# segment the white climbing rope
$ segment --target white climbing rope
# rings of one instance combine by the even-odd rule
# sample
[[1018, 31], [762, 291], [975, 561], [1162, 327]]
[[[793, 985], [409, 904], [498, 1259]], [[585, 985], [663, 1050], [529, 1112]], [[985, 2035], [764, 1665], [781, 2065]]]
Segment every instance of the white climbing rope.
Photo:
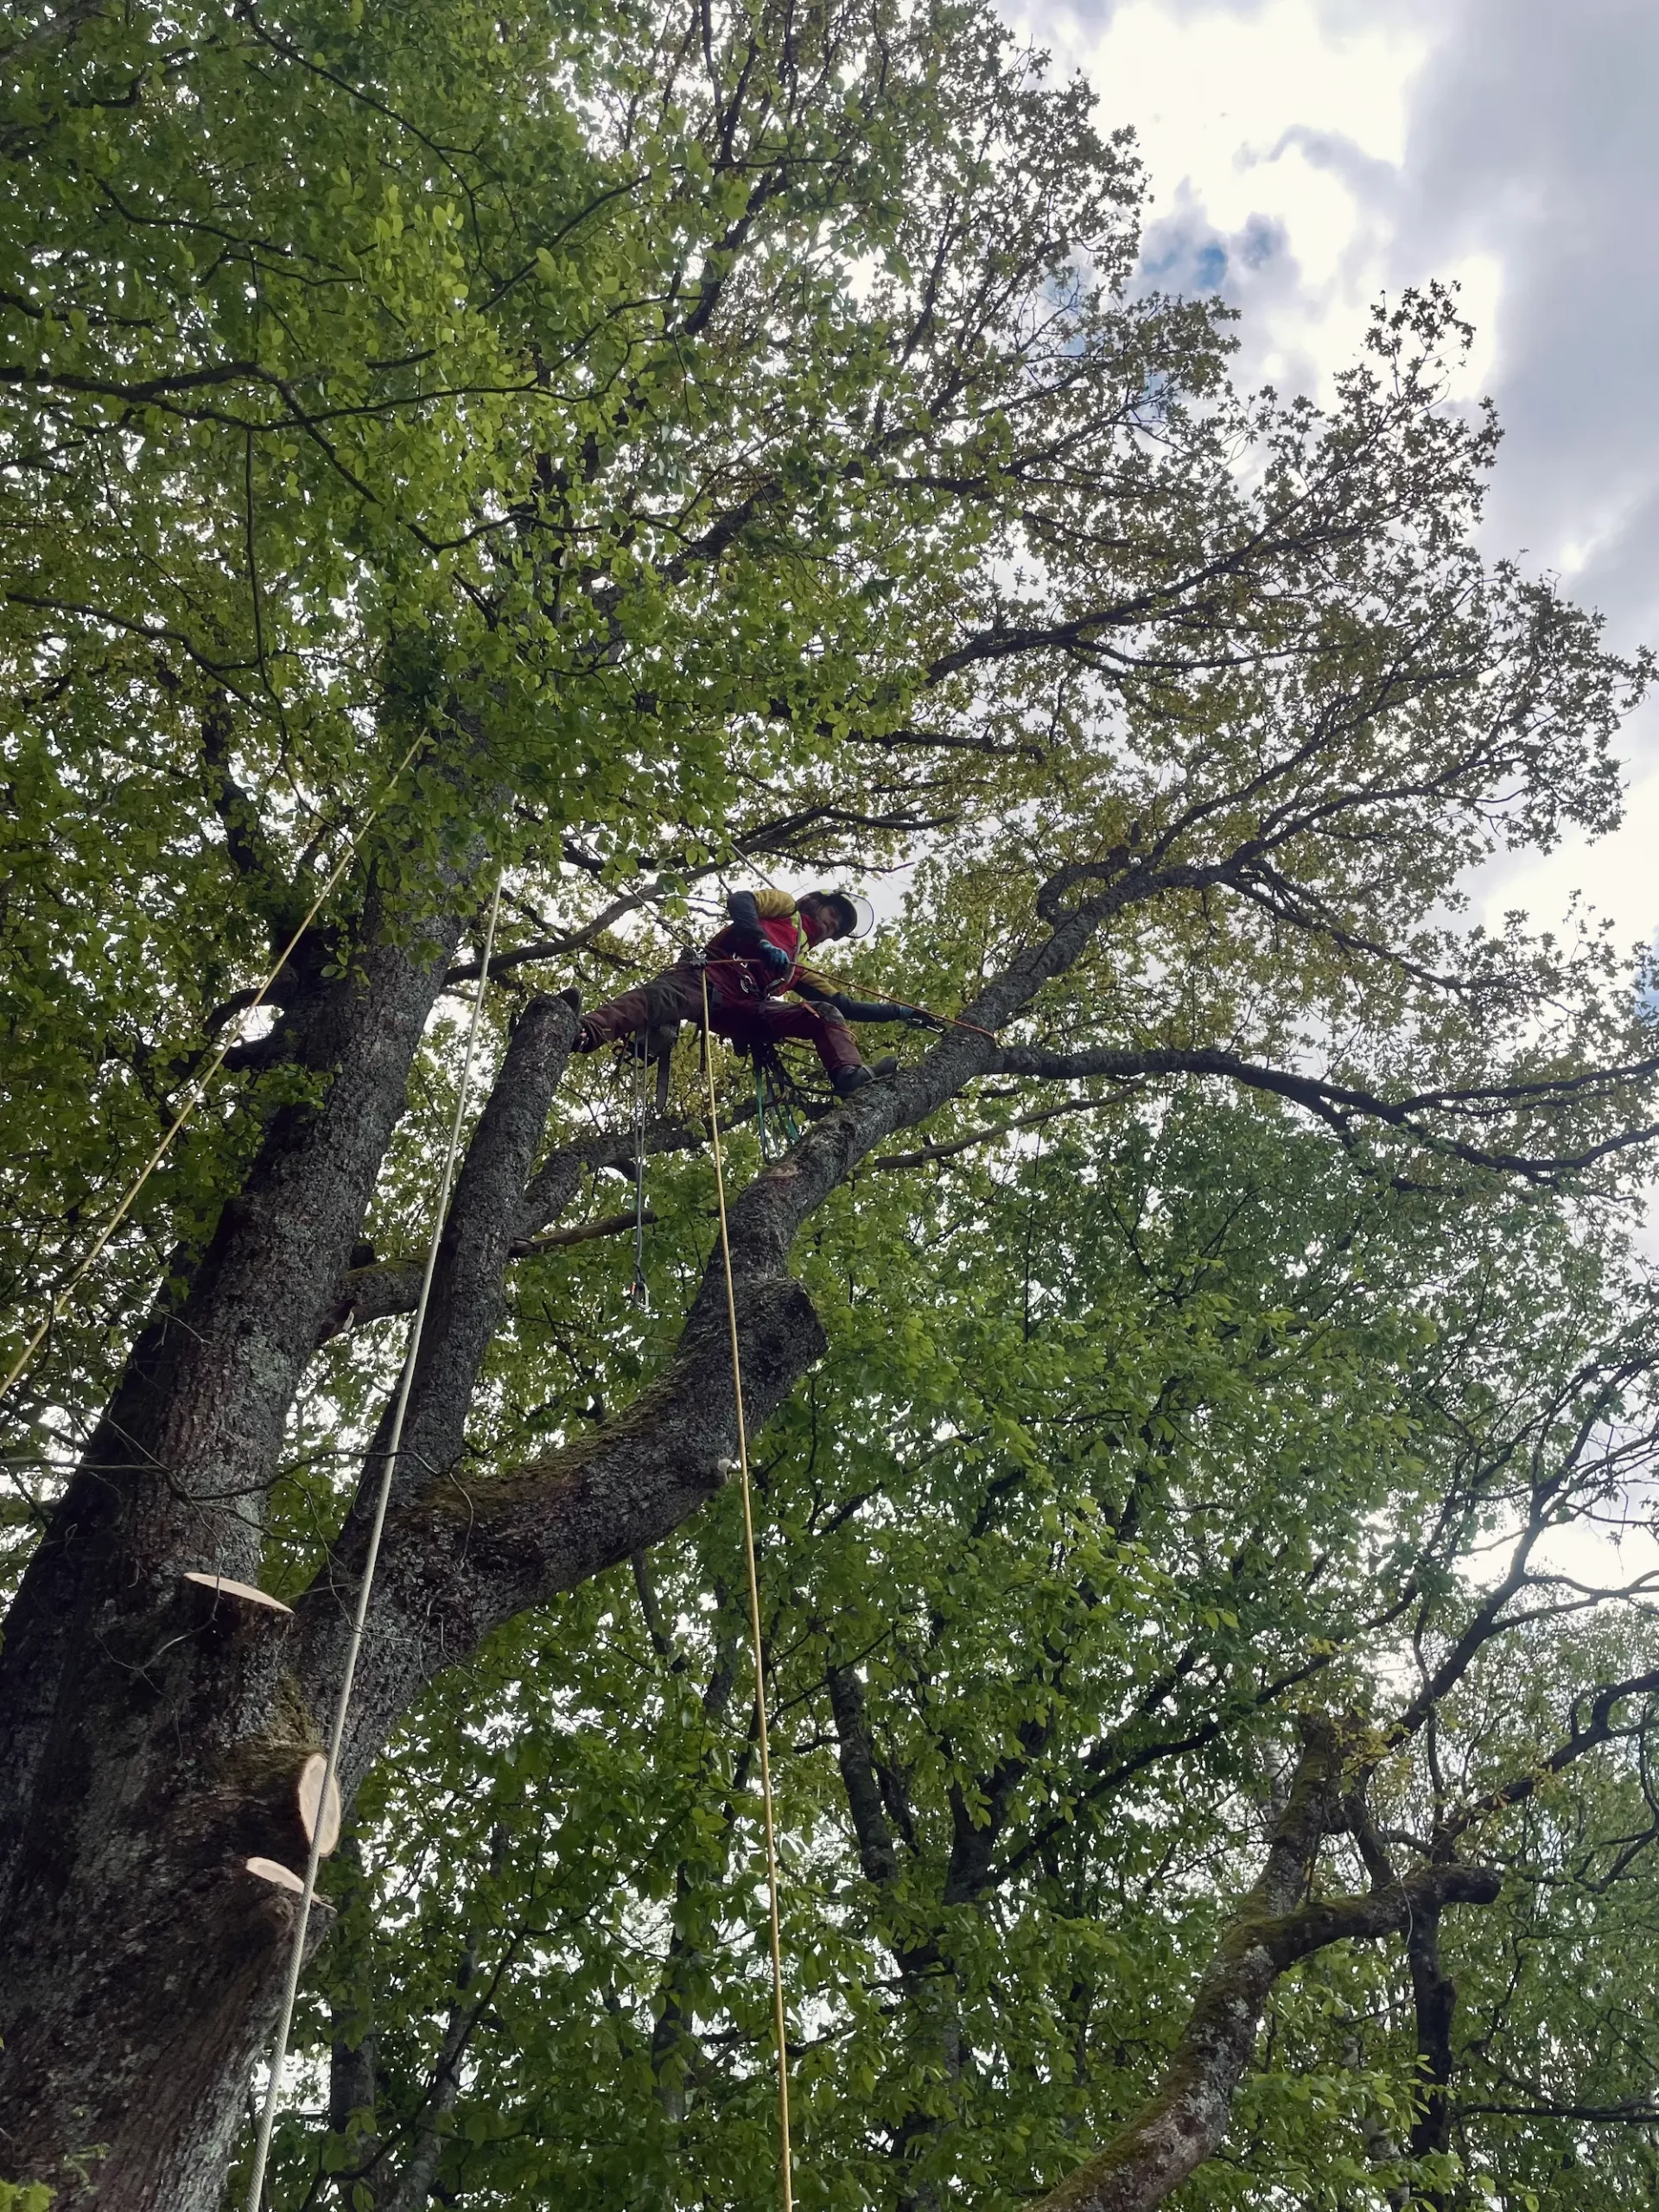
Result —
[[644, 1314], [651, 1313], [649, 1285], [644, 1270], [646, 1046], [650, 1032], [643, 1027], [630, 1038], [629, 1046], [633, 1077], [634, 1195], [633, 1262], [632, 1277], [628, 1295]]
[[287, 2047], [304, 1958], [305, 1943], [325, 1833], [324, 1814], [335, 1777], [388, 1506], [461, 1141], [501, 896], [502, 880], [499, 875], [489, 912], [463, 1062], [419, 1295], [410, 1328], [362, 1569], [350, 1638], [330, 1733], [302, 1888], [296, 1913], [286, 1981], [246, 2201], [247, 2212], [259, 2212]]

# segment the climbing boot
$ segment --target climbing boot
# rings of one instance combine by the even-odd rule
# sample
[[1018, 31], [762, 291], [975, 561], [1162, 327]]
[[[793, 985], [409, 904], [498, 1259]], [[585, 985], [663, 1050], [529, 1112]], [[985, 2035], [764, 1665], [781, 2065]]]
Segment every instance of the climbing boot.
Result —
[[861, 1064], [835, 1071], [831, 1078], [833, 1089], [837, 1096], [844, 1098], [853, 1095], [876, 1079], [871, 1068]]
[[896, 1056], [887, 1055], [868, 1065], [860, 1065], [837, 1071], [832, 1077], [832, 1084], [837, 1097], [848, 1097], [876, 1080], [890, 1077], [897, 1072], [899, 1065]]
[[[570, 1049], [575, 1053], [586, 1053], [596, 1049], [598, 1040], [592, 1034], [588, 1023], [579, 1020]], [[581, 991], [574, 986], [557, 993], [556, 996], [575, 1014], [580, 1015], [582, 1007]]]

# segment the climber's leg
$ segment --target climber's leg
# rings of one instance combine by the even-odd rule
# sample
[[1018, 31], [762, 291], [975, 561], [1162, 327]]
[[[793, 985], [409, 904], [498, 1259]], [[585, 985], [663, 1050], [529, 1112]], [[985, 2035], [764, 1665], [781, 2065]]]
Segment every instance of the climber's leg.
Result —
[[701, 1022], [701, 985], [696, 971], [676, 967], [593, 1009], [582, 1017], [574, 1049], [589, 1052], [611, 1041], [653, 1030], [667, 1030], [671, 1034], [682, 1020]]
[[605, 1044], [645, 1029], [650, 1020], [646, 987], [640, 986], [588, 1011], [582, 1018], [573, 1049], [582, 1052], [592, 1052]]
[[837, 1094], [845, 1094], [871, 1079], [844, 1017], [833, 1007], [768, 1001], [745, 1011], [753, 1033], [769, 1042], [793, 1039], [813, 1044]]

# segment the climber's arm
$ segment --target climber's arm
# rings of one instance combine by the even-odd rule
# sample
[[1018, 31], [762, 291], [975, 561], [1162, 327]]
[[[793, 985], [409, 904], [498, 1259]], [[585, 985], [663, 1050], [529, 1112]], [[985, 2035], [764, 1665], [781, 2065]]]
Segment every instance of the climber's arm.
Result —
[[799, 974], [794, 988], [798, 995], [810, 1001], [833, 1006], [847, 1020], [896, 1023], [923, 1028], [942, 1029], [945, 1023], [924, 1010], [890, 1001], [861, 1000], [832, 988], [823, 982]]
[[764, 935], [760, 925], [763, 918], [772, 918], [793, 910], [793, 903], [785, 894], [768, 890], [759, 893], [740, 890], [728, 893], [726, 908], [732, 925], [746, 941], [746, 951], [780, 974], [787, 970], [790, 964], [788, 955]]

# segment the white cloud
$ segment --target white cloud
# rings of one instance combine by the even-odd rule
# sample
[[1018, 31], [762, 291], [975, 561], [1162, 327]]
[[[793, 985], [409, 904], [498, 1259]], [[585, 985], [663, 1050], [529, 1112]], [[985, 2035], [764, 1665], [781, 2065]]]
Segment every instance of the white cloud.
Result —
[[[1562, 576], [1576, 596], [1606, 611], [1616, 645], [1659, 634], [1659, 411], [1653, 404], [1653, 363], [1659, 355], [1659, 238], [1649, 216], [1659, 193], [1659, 143], [1650, 94], [1659, 78], [1659, 10], [1618, 0], [1099, 0], [1091, 7], [1004, 0], [1009, 22], [1096, 86], [1103, 125], [1134, 124], [1149, 167], [1154, 199], [1146, 238], [1145, 275], [1170, 289], [1218, 289], [1242, 309], [1240, 374], [1319, 394], [1356, 352], [1373, 300], [1433, 277], [1455, 280], [1478, 339], [1455, 397], [1494, 396], [1506, 429], [1486, 524], [1489, 547]], [[1495, 863], [1471, 885], [1480, 919], [1519, 906], [1551, 925], [1580, 887], [1630, 941], [1659, 925], [1659, 715], [1646, 713], [1625, 734], [1633, 788], [1625, 829], [1595, 847], [1571, 839], [1555, 854]]]
[[1411, 87], [1432, 48], [1418, 24], [1385, 11], [1360, 29], [1332, 25], [1320, 0], [1274, 0], [1258, 8], [1172, 5], [1169, 0], [1132, 0], [1103, 16], [1050, 10], [1039, 3], [1022, 16], [1010, 14], [1021, 33], [1052, 48], [1061, 68], [1080, 68], [1096, 89], [1102, 124], [1134, 125], [1153, 181], [1148, 267], [1166, 288], [1222, 289], [1253, 310], [1243, 335], [1250, 371], [1275, 382], [1322, 385], [1353, 354], [1363, 331], [1382, 243], [1376, 210], [1406, 154]]

